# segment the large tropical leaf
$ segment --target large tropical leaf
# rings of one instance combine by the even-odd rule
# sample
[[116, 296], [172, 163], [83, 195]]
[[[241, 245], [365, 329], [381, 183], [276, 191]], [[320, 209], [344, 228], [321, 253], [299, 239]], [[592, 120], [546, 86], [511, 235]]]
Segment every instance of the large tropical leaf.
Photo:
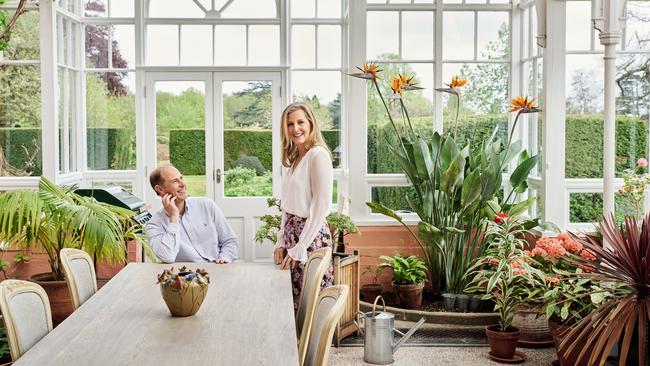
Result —
[[538, 154], [521, 162], [513, 172], [510, 177], [510, 182], [511, 186], [515, 189], [521, 185], [525, 182], [530, 172], [541, 159], [541, 155]]

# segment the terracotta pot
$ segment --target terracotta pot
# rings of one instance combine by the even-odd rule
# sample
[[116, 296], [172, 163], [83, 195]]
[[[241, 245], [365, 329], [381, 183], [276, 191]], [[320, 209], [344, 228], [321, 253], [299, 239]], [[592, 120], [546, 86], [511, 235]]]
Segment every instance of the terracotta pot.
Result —
[[192, 316], [197, 313], [201, 305], [204, 300], [208, 290], [208, 284], [201, 285], [196, 283], [191, 283], [190, 285], [182, 289], [180, 289], [174, 286], [162, 284], [160, 286], [162, 296], [169, 310], [173, 316], [180, 317]]
[[420, 308], [421, 305], [424, 286], [424, 283], [411, 285], [400, 285], [393, 283], [393, 287], [397, 298], [400, 304], [404, 308], [411, 309], [415, 309]]
[[578, 362], [577, 361], [578, 357], [584, 346], [586, 339], [582, 340], [574, 349], [570, 354], [565, 354], [564, 352], [560, 352], [559, 346], [566, 334], [566, 332], [570, 327], [570, 325], [549, 320], [548, 323], [552, 335], [557, 357], [558, 357], [559, 365], [564, 366], [588, 366], [589, 352]]
[[506, 332], [499, 331], [499, 325], [486, 326], [486, 335], [487, 335], [490, 347], [490, 355], [503, 360], [510, 360], [514, 359], [518, 339], [521, 331], [515, 327], [508, 328]]
[[379, 284], [366, 284], [361, 287], [361, 291], [363, 295], [364, 301], [373, 303], [377, 296], [378, 296], [382, 294], [382, 286]]
[[55, 327], [68, 317], [74, 311], [72, 301], [66, 280], [53, 281], [53, 274], [51, 273], [44, 273], [31, 276], [31, 281], [35, 282], [43, 287], [48, 296], [51, 308], [53, 325]]

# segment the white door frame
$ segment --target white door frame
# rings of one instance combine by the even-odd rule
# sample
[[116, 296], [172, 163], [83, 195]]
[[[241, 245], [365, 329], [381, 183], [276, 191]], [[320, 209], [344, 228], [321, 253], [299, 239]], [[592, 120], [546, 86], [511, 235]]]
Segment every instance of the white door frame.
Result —
[[[247, 261], [269, 261], [272, 256], [272, 243], [257, 244], [254, 240], [254, 233], [260, 225], [259, 216], [275, 213], [266, 206], [266, 197], [224, 197], [224, 158], [222, 146], [224, 145], [224, 132], [222, 106], [223, 99], [222, 81], [252, 81], [263, 80], [272, 82], [272, 154], [273, 180], [273, 196], [279, 197], [281, 186], [280, 131], [279, 124], [282, 102], [281, 87], [283, 78], [281, 71], [244, 71], [240, 72], [228, 71], [187, 72], [183, 71], [156, 71], [146, 73], [145, 84], [145, 131], [150, 131], [144, 135], [145, 157], [145, 191], [144, 198], [153, 213], [162, 208], [161, 201], [148, 183], [148, 175], [157, 166], [156, 89], [155, 84], [159, 82], [172, 81], [196, 81], [205, 83], [205, 124], [206, 164], [206, 196], [213, 199], [224, 213], [240, 240], [240, 259]], [[221, 175], [220, 183], [217, 183], [217, 169]]]

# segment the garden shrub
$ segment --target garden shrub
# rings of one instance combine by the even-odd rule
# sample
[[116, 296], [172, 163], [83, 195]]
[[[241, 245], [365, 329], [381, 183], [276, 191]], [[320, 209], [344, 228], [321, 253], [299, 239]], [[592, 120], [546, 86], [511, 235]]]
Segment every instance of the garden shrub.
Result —
[[235, 161], [235, 166], [240, 167], [247, 168], [255, 171], [257, 176], [261, 176], [265, 174], [266, 170], [257, 156], [240, 155], [236, 162]]

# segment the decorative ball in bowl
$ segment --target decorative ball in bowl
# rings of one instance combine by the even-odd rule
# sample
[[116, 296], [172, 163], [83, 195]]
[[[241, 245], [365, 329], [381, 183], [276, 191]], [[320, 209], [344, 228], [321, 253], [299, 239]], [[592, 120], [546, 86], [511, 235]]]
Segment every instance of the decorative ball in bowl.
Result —
[[175, 272], [173, 266], [170, 270], [165, 269], [162, 273], [158, 275], [158, 282], [160, 286], [162, 296], [169, 310], [173, 316], [179, 317], [183, 317], [195, 315], [198, 311], [207, 294], [209, 282], [209, 275], [205, 269], [190, 270], [184, 266]]

